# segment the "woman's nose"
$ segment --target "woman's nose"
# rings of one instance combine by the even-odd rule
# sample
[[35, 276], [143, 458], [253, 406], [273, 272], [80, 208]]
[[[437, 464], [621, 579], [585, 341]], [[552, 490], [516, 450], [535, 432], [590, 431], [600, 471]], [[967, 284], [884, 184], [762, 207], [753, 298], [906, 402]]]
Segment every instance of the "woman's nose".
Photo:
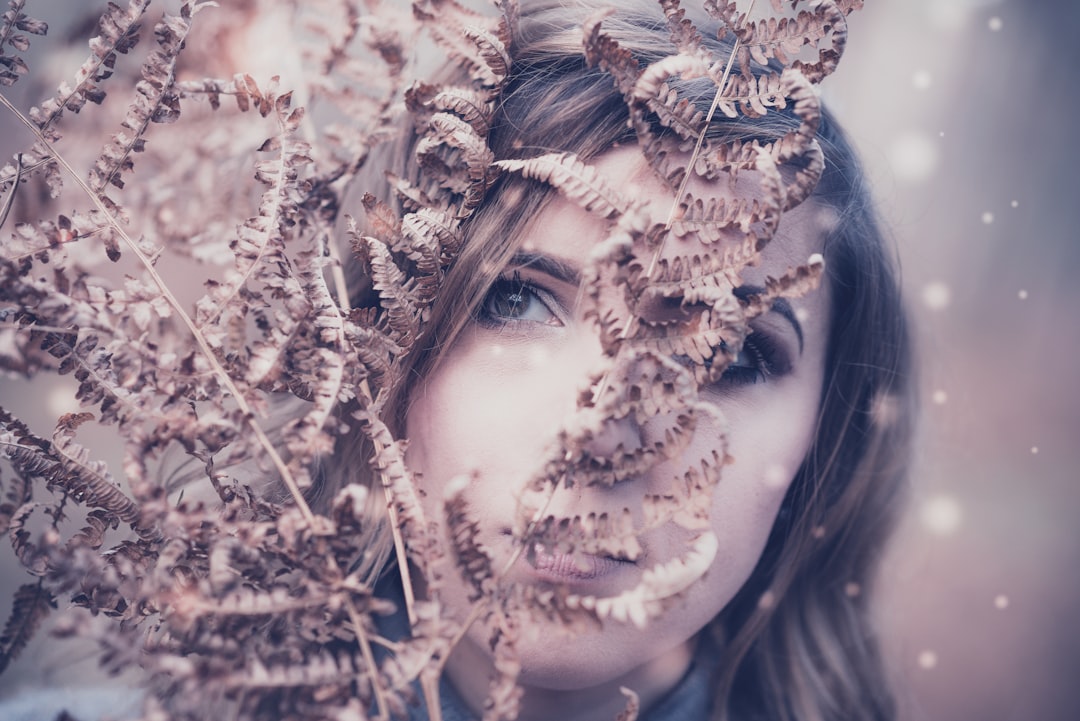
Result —
[[616, 361], [579, 399], [576, 434], [581, 443], [581, 451], [578, 458], [578, 471], [584, 471], [591, 484], [609, 486], [644, 474], [652, 454], [648, 448], [649, 440], [644, 426], [650, 419], [641, 415], [637, 393], [626, 383], [629, 369], [622, 362]]
[[[579, 392], [576, 425], [569, 435], [579, 440], [581, 450], [574, 461], [594, 485], [608, 485], [632, 479], [649, 477], [655, 467], [680, 451], [694, 425], [691, 409], [696, 405], [697, 389], [692, 377], [680, 364], [647, 349], [624, 346], [613, 357], [601, 362], [602, 373], [591, 377], [589, 387]], [[595, 352], [599, 353], [599, 340], [595, 339]]]

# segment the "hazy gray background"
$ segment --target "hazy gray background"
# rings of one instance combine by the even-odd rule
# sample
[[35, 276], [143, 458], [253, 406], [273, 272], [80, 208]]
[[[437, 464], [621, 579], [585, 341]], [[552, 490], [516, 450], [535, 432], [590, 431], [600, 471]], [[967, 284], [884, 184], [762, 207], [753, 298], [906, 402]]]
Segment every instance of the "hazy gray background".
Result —
[[[908, 517], [884, 567], [881, 620], [907, 721], [1074, 721], [1079, 718], [1080, 601], [1080, 411], [1076, 357], [1080, 347], [1076, 275], [1080, 269], [1080, 214], [1072, 130], [1077, 121], [1076, 68], [1080, 67], [1080, 3], [1049, 0], [867, 0], [867, 7], [852, 18], [848, 54], [826, 86], [826, 95], [862, 150], [901, 259], [909, 301], [916, 314], [922, 358], [924, 420]], [[60, 28], [68, 2], [31, 0], [28, 11]], [[2, 403], [48, 409], [39, 395], [20, 397], [18, 384], [0, 383]], [[23, 581], [4, 556], [0, 586], [7, 591]], [[0, 695], [13, 684], [34, 682], [17, 673], [0, 682]], [[84, 52], [77, 48], [70, 59], [72, 72]]]
[[910, 515], [885, 569], [882, 616], [898, 675], [906, 682], [905, 716], [912, 721], [1074, 721], [1080, 717], [1080, 603], [1080, 472], [1078, 273], [1080, 256], [1075, 129], [1080, 3], [1049, 0], [868, 0], [864, 11], [852, 19], [849, 51], [826, 90], [862, 150], [899, 248], [909, 301], [917, 311], [922, 357], [924, 419]]

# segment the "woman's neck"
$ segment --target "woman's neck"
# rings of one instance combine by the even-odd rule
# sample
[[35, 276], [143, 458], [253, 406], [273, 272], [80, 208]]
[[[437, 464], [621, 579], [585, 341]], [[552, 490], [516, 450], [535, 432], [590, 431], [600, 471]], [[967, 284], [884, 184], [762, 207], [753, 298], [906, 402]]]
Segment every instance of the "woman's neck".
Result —
[[[625, 673], [600, 684], [581, 688], [550, 688], [529, 684], [528, 669], [524, 669], [519, 682], [524, 691], [518, 721], [589, 721], [614, 719], [627, 706], [628, 698], [621, 692], [621, 688], [632, 689], [638, 696], [641, 709], [648, 709], [679, 683], [691, 665], [694, 645], [693, 639]], [[483, 716], [483, 704], [490, 691], [491, 665], [489, 656], [466, 639], [456, 647], [447, 666], [447, 672], [455, 688], [476, 718]]]

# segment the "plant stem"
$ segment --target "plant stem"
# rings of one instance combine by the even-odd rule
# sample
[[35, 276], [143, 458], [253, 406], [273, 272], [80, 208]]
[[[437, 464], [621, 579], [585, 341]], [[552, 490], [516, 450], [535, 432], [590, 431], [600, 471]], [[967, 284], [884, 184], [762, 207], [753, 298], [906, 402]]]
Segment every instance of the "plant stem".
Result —
[[[670, 230], [674, 221], [680, 201], [684, 194], [693, 171], [694, 166], [702, 148], [707, 131], [729, 82], [730, 75], [736, 55], [740, 47], [740, 39], [736, 37], [723, 74], [702, 129], [698, 136], [696, 143], [680, 185], [677, 191], [665, 225], [665, 230]], [[664, 234], [651, 262], [645, 276], [650, 279], [662, 252], [667, 235]], [[746, 14], [747, 19], [752, 11], [756, 0], [752, 0]]]
[[2, 210], [0, 210], [0, 228], [4, 225], [12, 208], [16, 191], [20, 182], [23, 169], [23, 155], [20, 153], [16, 155], [16, 167], [11, 189], [4, 203]]
[[378, 718], [389, 719], [390, 715], [388, 706], [378, 673], [378, 669], [373, 654], [370, 640], [360, 620], [360, 615], [351, 599], [346, 596], [345, 605], [347, 613], [353, 626], [360, 649], [369, 673], [373, 693], [378, 711]]

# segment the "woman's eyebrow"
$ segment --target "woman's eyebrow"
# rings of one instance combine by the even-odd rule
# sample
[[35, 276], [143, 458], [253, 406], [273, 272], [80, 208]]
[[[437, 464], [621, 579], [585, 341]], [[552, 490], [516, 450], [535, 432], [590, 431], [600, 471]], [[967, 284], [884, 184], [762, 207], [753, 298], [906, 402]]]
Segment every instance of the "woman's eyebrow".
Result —
[[546, 274], [557, 280], [576, 287], [581, 285], [581, 272], [575, 265], [556, 257], [545, 254], [527, 251], [519, 251], [513, 255], [509, 263], [510, 268], [526, 268]]
[[[786, 298], [779, 297], [774, 299], [771, 306], [771, 311], [777, 313], [790, 322], [796, 333], [799, 344], [799, 353], [803, 353], [804, 340], [803, 329], [791, 305]], [[733, 289], [733, 293], [739, 300], [746, 300], [749, 296], [765, 294], [766, 290], [764, 286], [743, 285]]]

